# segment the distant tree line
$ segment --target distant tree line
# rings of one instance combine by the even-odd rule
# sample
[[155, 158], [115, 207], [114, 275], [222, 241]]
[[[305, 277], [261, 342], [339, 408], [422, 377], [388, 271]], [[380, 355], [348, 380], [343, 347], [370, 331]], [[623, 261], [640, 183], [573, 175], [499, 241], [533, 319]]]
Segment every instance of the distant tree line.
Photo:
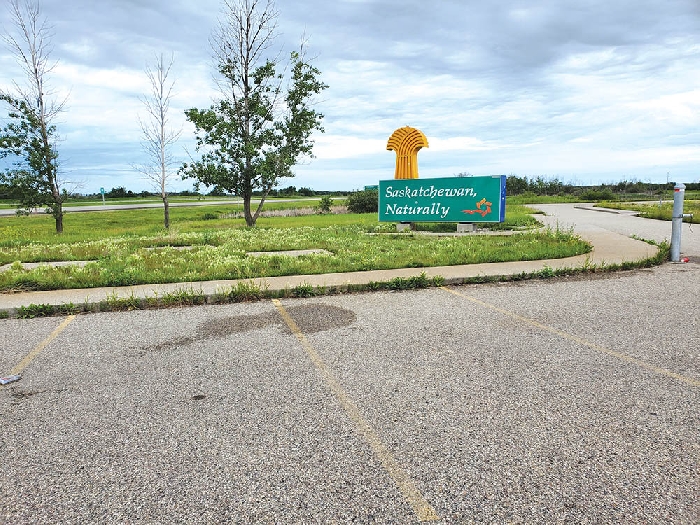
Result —
[[[675, 183], [649, 183], [636, 180], [623, 180], [617, 183], [594, 185], [575, 185], [563, 182], [557, 178], [546, 178], [541, 176], [529, 178], [517, 176], [512, 174], [506, 177], [506, 189], [507, 195], [514, 196], [529, 193], [536, 195], [572, 195], [591, 200], [613, 200], [621, 194], [657, 195], [665, 191], [673, 190]], [[695, 190], [700, 189], [700, 183], [686, 183], [686, 190]]]
[[[351, 191], [337, 191], [315, 190], [305, 187], [297, 188], [293, 185], [285, 188], [275, 189], [270, 190], [268, 195], [274, 197], [310, 197], [330, 195], [339, 196], [346, 196], [354, 192]], [[147, 190], [137, 192], [130, 190], [123, 186], [114, 187], [110, 190], [105, 192], [105, 198], [112, 199], [146, 198], [161, 197], [161, 193]], [[227, 192], [220, 187], [216, 186], [208, 191], [202, 193], [197, 187], [190, 190], [183, 190], [179, 192], [169, 192], [170, 196], [191, 197], [238, 197]], [[100, 193], [86, 194], [72, 193], [68, 196], [71, 200], [88, 199], [92, 199], [96, 197], [100, 197]], [[6, 185], [0, 184], [0, 200], [11, 200], [10, 192]]]
[[[675, 182], [657, 184], [633, 180], [608, 184], [581, 186], [565, 183], [555, 178], [536, 177], [532, 178], [509, 175], [506, 179], [506, 187], [507, 195], [512, 196], [528, 194], [537, 195], [572, 195], [585, 200], [614, 200], [623, 195], [659, 195], [665, 192], [672, 192]], [[316, 190], [306, 187], [289, 186], [284, 188], [274, 188], [269, 191], [268, 196], [279, 198], [335, 196], [352, 197], [351, 202], [360, 209], [376, 207], [376, 203], [370, 206], [368, 202], [377, 200], [377, 190], [362, 191], [342, 190], [338, 191]], [[105, 192], [105, 198], [112, 199], [146, 198], [161, 197], [160, 192], [144, 191], [133, 192], [122, 185]], [[193, 189], [169, 193], [173, 196], [188, 197], [236, 197], [217, 185], [204, 193], [196, 185]], [[0, 200], [12, 200], [11, 189], [8, 185], [0, 183]], [[88, 194], [71, 193], [67, 196], [72, 200], [99, 198], [100, 193]], [[700, 183], [685, 183], [687, 191], [700, 190]]]

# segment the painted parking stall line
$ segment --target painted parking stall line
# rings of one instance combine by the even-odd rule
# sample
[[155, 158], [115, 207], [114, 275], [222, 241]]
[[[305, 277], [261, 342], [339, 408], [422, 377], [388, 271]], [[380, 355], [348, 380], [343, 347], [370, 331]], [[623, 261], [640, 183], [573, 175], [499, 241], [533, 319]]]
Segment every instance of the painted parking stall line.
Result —
[[365, 420], [357, 406], [348, 395], [323, 360], [291, 317], [279, 300], [273, 298], [272, 302], [289, 328], [302, 346], [315, 367], [338, 400], [359, 433], [369, 445], [377, 458], [395, 483], [413, 510], [420, 521], [434, 521], [439, 519], [435, 509], [428, 503], [406, 471], [401, 466], [386, 447], [373, 427]]
[[525, 317], [483, 301], [463, 293], [444, 287], [440, 288], [445, 291], [474, 303], [485, 308], [495, 311], [529, 325], [571, 341], [653, 372], [673, 379], [694, 387], [700, 387], [700, 381], [654, 365], [633, 357], [586, 340], [558, 329], [538, 322], [538, 321]]
[[[75, 319], [76, 315], [70, 315], [45, 339], [31, 351], [11, 370], [9, 375], [20, 375], [31, 363], [50, 343], [54, 341], [59, 334], [64, 331], [71, 322]], [[0, 385], [0, 389], [2, 389], [6, 385]]]

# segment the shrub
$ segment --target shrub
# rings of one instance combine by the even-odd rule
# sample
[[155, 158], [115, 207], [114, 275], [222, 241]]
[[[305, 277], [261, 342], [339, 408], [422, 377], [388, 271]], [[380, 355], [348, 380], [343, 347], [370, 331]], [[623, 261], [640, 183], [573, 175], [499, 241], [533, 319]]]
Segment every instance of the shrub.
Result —
[[583, 192], [580, 195], [581, 200], [588, 201], [616, 200], [616, 197], [612, 190], [608, 188], [602, 188], [598, 190], [596, 189], [590, 189]]
[[321, 198], [318, 207], [318, 212], [321, 214], [326, 214], [331, 212], [331, 208], [333, 204], [333, 200], [330, 196], [326, 195]]
[[346, 202], [347, 207], [349, 212], [354, 213], [378, 213], [378, 190], [365, 190], [355, 192], [349, 195]]

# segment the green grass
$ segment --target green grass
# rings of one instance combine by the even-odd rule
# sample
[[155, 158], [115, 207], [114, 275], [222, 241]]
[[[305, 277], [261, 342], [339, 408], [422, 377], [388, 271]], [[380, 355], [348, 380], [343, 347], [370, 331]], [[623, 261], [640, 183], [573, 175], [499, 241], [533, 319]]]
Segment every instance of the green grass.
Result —
[[[665, 201], [660, 205], [658, 201], [646, 203], [612, 202], [606, 201], [599, 203], [601, 207], [639, 211], [642, 217], [669, 221], [672, 219], [673, 201]], [[684, 213], [693, 215], [692, 219], [688, 218], [684, 219], [684, 222], [700, 223], [700, 200], [690, 200], [686, 198], [684, 201]]]
[[[50, 244], [57, 243], [66, 244], [125, 236], [162, 236], [167, 234], [162, 225], [163, 210], [158, 208], [153, 209], [123, 210], [96, 212], [67, 213], [64, 218], [64, 233], [60, 236], [55, 234], [53, 218], [44, 214], [25, 217], [8, 216], [0, 218], [0, 249], [28, 243]], [[245, 227], [245, 220], [226, 218], [242, 211], [242, 206], [237, 204], [172, 208], [170, 213], [171, 219], [171, 232], [186, 233]], [[296, 217], [260, 217], [257, 222], [258, 227], [296, 227], [305, 226], [318, 227], [359, 224], [365, 226], [377, 226], [376, 214], [346, 214], [330, 215], [312, 214]], [[538, 212], [525, 206], [507, 205], [506, 222], [479, 225], [491, 229], [521, 229], [525, 227], [535, 227], [540, 224], [530, 215]], [[298, 201], [291, 202], [266, 202], [265, 211], [286, 210], [309, 206], [308, 201]], [[455, 223], [443, 223], [437, 229], [456, 231]], [[8, 262], [1, 252], [0, 261]], [[420, 229], [431, 229], [430, 225], [425, 225]], [[393, 223], [387, 226], [393, 230]]]
[[567, 203], [581, 202], [581, 198], [577, 196], [569, 194], [548, 196], [544, 195], [539, 195], [532, 193], [527, 193], [519, 195], [507, 197], [507, 206], [515, 204], [519, 205], [536, 204], [544, 204]]
[[[318, 227], [237, 228], [175, 235], [170, 237], [124, 237], [69, 244], [31, 244], [1, 251], [3, 259], [28, 260], [51, 260], [94, 259], [86, 267], [54, 267], [45, 266], [28, 271], [15, 264], [8, 270], [0, 273], [0, 290], [32, 290], [134, 285], [139, 284], [228, 279], [248, 279], [258, 277], [450, 265], [566, 257], [587, 252], [590, 246], [568, 233], [553, 231], [493, 237], [484, 236], [434, 237], [407, 234], [373, 235], [367, 233], [382, 232], [383, 226], [377, 225], [372, 228], [356, 224]], [[260, 257], [246, 256], [247, 251], [274, 251], [321, 248], [332, 253], [297, 257], [272, 254]], [[191, 245], [192, 249], [181, 251], [174, 249], [174, 244]]]
[[[27, 271], [17, 264], [0, 274], [0, 291], [96, 287], [227, 279], [246, 279], [271, 276], [450, 265], [566, 257], [590, 251], [588, 245], [568, 232], [551, 231], [522, 233], [511, 236], [480, 236], [438, 237], [395, 233], [394, 223], [379, 223], [375, 214], [350, 214], [260, 218], [256, 229], [246, 229], [243, 219], [211, 218], [229, 216], [240, 208], [237, 204], [171, 209], [172, 229], [166, 232], [160, 225], [162, 210], [156, 209], [69, 213], [65, 219], [65, 234], [54, 234], [52, 218], [44, 215], [0, 218], [0, 263], [81, 260], [93, 261], [84, 267], [43, 267]], [[523, 206], [508, 206], [506, 224], [507, 228], [520, 229], [539, 225]], [[245, 255], [250, 251], [273, 251], [322, 248], [332, 254], [295, 257], [274, 254], [257, 258]], [[273, 203], [269, 207], [286, 206], [296, 203]], [[177, 251], [176, 247], [191, 247]]]

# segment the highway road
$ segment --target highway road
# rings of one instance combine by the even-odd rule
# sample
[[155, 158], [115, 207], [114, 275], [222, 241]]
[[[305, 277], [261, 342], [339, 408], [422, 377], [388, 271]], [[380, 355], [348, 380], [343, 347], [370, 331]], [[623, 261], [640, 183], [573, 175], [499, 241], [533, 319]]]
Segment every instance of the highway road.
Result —
[[[162, 202], [148, 202], [138, 203], [130, 204], [113, 204], [80, 206], [65, 206], [63, 209], [65, 213], [85, 212], [106, 211], [137, 209], [163, 208]], [[211, 206], [228, 205], [242, 205], [242, 200], [227, 200], [223, 201], [211, 200], [203, 200], [201, 201], [171, 202], [169, 207]], [[318, 201], [318, 198], [306, 198], [302, 199], [275, 199], [269, 202]], [[15, 208], [10, 208], [6, 209], [0, 209], [0, 216], [13, 216], [17, 213]], [[35, 213], [40, 214], [44, 213], [42, 208]]]

